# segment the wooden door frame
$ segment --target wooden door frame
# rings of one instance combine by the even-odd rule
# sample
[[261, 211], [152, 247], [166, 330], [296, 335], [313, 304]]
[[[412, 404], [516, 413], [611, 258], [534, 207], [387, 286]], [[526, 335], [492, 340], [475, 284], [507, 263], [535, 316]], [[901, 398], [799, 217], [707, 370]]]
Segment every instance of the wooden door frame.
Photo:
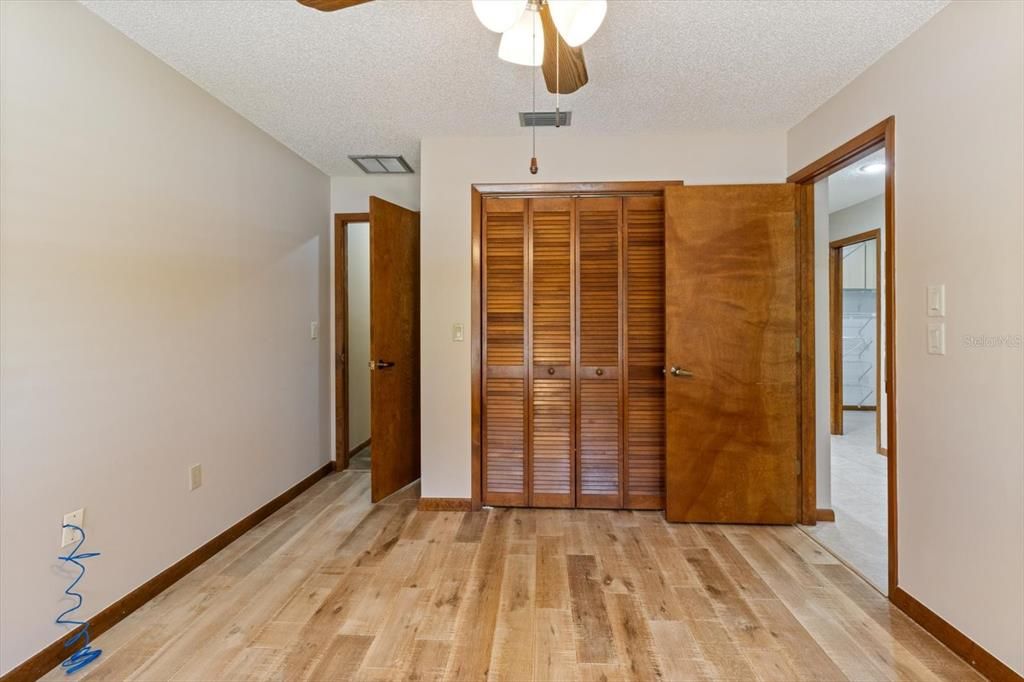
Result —
[[670, 181], [650, 181], [551, 183], [472, 184], [470, 198], [472, 239], [471, 244], [472, 251], [470, 347], [471, 357], [471, 495], [470, 506], [472, 510], [480, 510], [482, 502], [482, 404], [482, 274], [481, 249], [483, 200], [489, 197], [513, 197], [520, 198], [558, 196], [599, 196], [604, 195], [625, 196], [633, 194], [649, 195], [664, 191], [666, 186], [683, 185], [683, 180]]
[[880, 454], [886, 454], [881, 444], [881, 421], [879, 411], [881, 380], [881, 297], [882, 293], [881, 268], [881, 229], [877, 228], [829, 242], [829, 289], [830, 387], [830, 430], [832, 435], [842, 435], [844, 431], [843, 422], [845, 409], [850, 409], [845, 404], [843, 389], [843, 348], [842, 344], [843, 280], [842, 248], [875, 240], [876, 244], [875, 270], [876, 274], [876, 304], [875, 371], [876, 451]]
[[813, 525], [817, 517], [815, 479], [815, 424], [814, 279], [814, 223], [813, 190], [815, 183], [880, 149], [885, 149], [885, 216], [883, 240], [885, 255], [885, 348], [884, 387], [887, 398], [886, 405], [887, 427], [886, 431], [888, 520], [888, 596], [891, 602], [898, 591], [896, 402], [895, 289], [895, 117], [891, 116], [791, 175], [787, 180], [802, 186], [803, 207], [800, 220], [798, 259], [801, 263], [798, 281], [801, 312], [801, 412], [803, 523]]
[[352, 223], [369, 223], [369, 212], [365, 213], [338, 213], [334, 215], [334, 268], [333, 272], [335, 300], [334, 323], [335, 393], [334, 397], [335, 405], [334, 416], [336, 425], [341, 422], [336, 434], [334, 466], [336, 471], [347, 470], [351, 453], [349, 450], [348, 379], [349, 342], [348, 333], [347, 248], [348, 225]]

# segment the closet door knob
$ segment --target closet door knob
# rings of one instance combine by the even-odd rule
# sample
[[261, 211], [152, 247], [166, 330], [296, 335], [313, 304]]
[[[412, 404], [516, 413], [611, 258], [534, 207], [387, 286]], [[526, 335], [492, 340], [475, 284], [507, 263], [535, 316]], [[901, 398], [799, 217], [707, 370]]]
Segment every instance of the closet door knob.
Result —
[[551, 367], [550, 366], [547, 370], [547, 373], [550, 375], [554, 375], [555, 373], [555, 368]]
[[603, 376], [604, 372], [602, 368], [597, 368], [595, 372], [597, 376]]
[[675, 377], [685, 378], [686, 377], [694, 377], [693, 373], [685, 369], [673, 366], [670, 370], [671, 375]]

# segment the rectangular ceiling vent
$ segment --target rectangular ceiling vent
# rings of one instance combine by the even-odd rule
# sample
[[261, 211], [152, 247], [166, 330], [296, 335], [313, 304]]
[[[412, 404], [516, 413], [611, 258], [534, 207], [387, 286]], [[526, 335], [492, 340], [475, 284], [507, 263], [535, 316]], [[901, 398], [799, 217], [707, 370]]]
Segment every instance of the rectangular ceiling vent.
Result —
[[567, 126], [571, 126], [572, 115], [572, 111], [543, 111], [541, 112], [519, 112], [519, 118], [521, 127], [542, 127]]
[[349, 158], [362, 170], [368, 174], [407, 174], [415, 172], [402, 155], [350, 155]]

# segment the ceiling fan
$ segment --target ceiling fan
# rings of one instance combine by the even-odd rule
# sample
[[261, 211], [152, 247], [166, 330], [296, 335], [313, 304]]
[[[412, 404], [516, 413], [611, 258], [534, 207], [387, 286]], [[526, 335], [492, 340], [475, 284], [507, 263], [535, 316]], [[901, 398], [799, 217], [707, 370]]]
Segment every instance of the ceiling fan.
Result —
[[[558, 94], [572, 93], [584, 86], [589, 80], [581, 45], [597, 31], [607, 11], [607, 0], [473, 0], [472, 4], [477, 17], [486, 28], [502, 34], [498, 57], [513, 63], [530, 66], [541, 66], [548, 92]], [[300, 4], [325, 12], [335, 11], [370, 2], [372, 0], [297, 0]]]

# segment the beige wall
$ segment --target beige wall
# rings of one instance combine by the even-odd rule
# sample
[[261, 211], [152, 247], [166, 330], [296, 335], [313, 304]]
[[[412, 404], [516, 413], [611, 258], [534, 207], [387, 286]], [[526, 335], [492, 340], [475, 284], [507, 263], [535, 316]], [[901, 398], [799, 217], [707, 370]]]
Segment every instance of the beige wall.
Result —
[[[72, 574], [57, 565], [62, 514], [84, 506], [89, 550], [100, 550], [80, 587], [86, 601], [81, 615], [90, 617], [329, 461], [328, 344], [310, 339], [310, 322], [328, 320], [328, 249], [329, 179], [75, 2], [0, 2], [0, 118], [0, 346], [0, 544], [0, 671], [7, 671], [63, 634], [52, 620], [68, 603], [60, 598]], [[202, 463], [205, 484], [190, 494], [187, 487], [189, 465]]]
[[[1024, 2], [954, 2], [788, 133], [788, 168], [798, 169], [891, 114], [896, 116], [896, 333], [899, 538], [899, 586], [1020, 673], [1024, 670], [1024, 355], [1018, 340], [1024, 331], [1024, 195]], [[926, 286], [944, 283], [947, 297], [947, 355], [926, 354]], [[991, 345], [969, 347], [967, 337], [986, 337]]]
[[[422, 140], [421, 294], [423, 496], [432, 497], [470, 497], [470, 346], [469, 342], [471, 255], [470, 190], [471, 183], [591, 181], [683, 179], [690, 184], [776, 182], [785, 180], [784, 133], [777, 131], [743, 134], [716, 133], [609, 137], [586, 137], [567, 130], [538, 132], [539, 175], [529, 175], [530, 139], [526, 133], [515, 137], [469, 138], [436, 138]], [[466, 324], [467, 342], [452, 342], [451, 328], [454, 323]]]
[[348, 448], [353, 449], [370, 438], [370, 371], [368, 367], [370, 355], [369, 227], [368, 223], [350, 223], [347, 228], [348, 236], [346, 254], [347, 258], [348, 332], [349, 389], [348, 393], [349, 441]]

